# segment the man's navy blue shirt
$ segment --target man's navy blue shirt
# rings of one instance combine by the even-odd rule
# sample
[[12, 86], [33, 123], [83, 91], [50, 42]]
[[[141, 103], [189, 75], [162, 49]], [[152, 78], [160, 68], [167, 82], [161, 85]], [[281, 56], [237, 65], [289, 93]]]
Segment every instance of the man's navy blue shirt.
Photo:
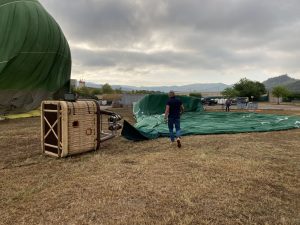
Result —
[[173, 97], [169, 98], [169, 99], [167, 103], [168, 106], [169, 104], [169, 113], [168, 117], [170, 118], [174, 118], [175, 119], [180, 118], [180, 111], [182, 103], [182, 101], [181, 100], [176, 98], [177, 97]]

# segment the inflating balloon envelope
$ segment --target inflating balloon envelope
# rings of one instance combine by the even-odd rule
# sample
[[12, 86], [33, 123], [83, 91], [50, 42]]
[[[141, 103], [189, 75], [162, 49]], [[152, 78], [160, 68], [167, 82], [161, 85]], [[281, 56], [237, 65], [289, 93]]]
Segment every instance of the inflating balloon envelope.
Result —
[[68, 90], [69, 86], [71, 69], [71, 57], [69, 45], [60, 27], [37, 0], [20, 0], [16, 1], [10, 0], [0, 0], [0, 99], [0, 114], [15, 112], [24, 112], [38, 107], [43, 99], [55, 97], [62, 97], [64, 92]]

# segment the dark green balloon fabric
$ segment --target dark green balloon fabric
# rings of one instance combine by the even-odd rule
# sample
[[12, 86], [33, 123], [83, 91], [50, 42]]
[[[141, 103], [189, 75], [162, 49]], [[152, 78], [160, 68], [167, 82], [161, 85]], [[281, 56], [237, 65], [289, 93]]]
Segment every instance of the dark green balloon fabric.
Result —
[[[204, 111], [199, 99], [185, 96], [178, 96], [182, 100], [185, 108], [185, 112], [181, 117], [181, 130], [182, 135], [211, 134], [239, 133], [250, 132], [276, 131], [296, 128], [300, 128], [300, 117], [298, 116], [277, 115], [271, 114], [263, 114], [251, 112], [206, 112]], [[122, 134], [127, 139], [137, 141], [169, 136], [169, 131], [167, 125], [164, 121], [164, 114], [165, 106], [168, 98], [167, 95], [148, 95], [137, 103], [134, 107], [134, 113], [137, 123], [133, 126], [126, 121], [124, 123]]]
[[[165, 111], [166, 102], [168, 101], [168, 95], [164, 94], [150, 94], [141, 99], [138, 103], [134, 105], [133, 112], [138, 122], [144, 118], [144, 116], [149, 116], [159, 114], [163, 114]], [[185, 112], [190, 112], [203, 111], [203, 107], [200, 101], [200, 99], [194, 97], [184, 96], [177, 96], [182, 102], [184, 106], [185, 110]]]
[[55, 93], [68, 87], [70, 79], [71, 67], [71, 57], [69, 45], [60, 27], [37, 0], [20, 0], [16, 1], [10, 0], [0, 0], [0, 112], [20, 109], [24, 109], [28, 110], [39, 105], [41, 100], [50, 97]]

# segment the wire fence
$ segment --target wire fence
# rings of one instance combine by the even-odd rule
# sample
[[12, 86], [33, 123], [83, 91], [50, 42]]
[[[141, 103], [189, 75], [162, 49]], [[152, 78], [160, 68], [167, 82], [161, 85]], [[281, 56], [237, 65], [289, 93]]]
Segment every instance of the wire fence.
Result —
[[258, 108], [258, 103], [253, 102], [250, 102], [246, 103], [237, 103], [237, 109], [253, 110], [257, 110]]

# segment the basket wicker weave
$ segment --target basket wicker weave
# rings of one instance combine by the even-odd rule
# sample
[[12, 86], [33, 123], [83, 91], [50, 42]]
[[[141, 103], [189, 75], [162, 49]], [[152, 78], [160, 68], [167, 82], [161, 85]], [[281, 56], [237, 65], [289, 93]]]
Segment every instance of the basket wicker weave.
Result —
[[95, 101], [79, 101], [75, 102], [57, 101], [43, 101], [41, 107], [41, 137], [42, 149], [45, 154], [58, 157], [65, 157], [69, 155], [95, 150], [99, 148], [101, 124], [100, 121], [100, 105]]

